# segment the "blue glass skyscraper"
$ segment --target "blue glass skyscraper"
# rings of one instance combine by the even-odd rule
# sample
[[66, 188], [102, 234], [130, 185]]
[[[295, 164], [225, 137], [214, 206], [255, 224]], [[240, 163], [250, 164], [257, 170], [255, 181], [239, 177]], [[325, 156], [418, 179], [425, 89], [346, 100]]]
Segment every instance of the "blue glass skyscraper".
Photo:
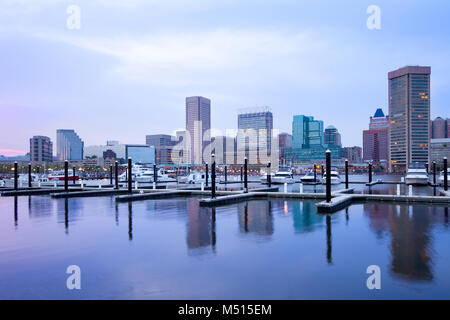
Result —
[[67, 160], [83, 160], [83, 154], [84, 142], [80, 138], [75, 132], [74, 130], [62, 129], [57, 129], [57, 156], [58, 160], [62, 161]]

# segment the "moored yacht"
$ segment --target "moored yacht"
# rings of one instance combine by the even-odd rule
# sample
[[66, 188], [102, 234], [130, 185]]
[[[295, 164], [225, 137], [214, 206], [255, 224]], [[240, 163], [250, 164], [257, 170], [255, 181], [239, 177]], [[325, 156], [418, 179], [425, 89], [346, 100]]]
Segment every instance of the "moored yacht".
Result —
[[[334, 170], [331, 170], [330, 178], [331, 182], [332, 185], [336, 185], [341, 183], [342, 182], [340, 177], [338, 171]], [[322, 184], [326, 184], [327, 173], [325, 172], [322, 179]]]
[[311, 172], [305, 173], [307, 174], [302, 177], [301, 178], [301, 182], [304, 183], [314, 183], [318, 182], [317, 175], [315, 176], [314, 172], [313, 171], [309, 171]]
[[[65, 171], [63, 170], [56, 170], [58, 171], [54, 171], [48, 174], [48, 178], [47, 176], [48, 181], [53, 181], [51, 182], [58, 181], [64, 181], [65, 179]], [[71, 181], [74, 179], [74, 176], [72, 170], [69, 170], [68, 175], [68, 180]], [[79, 180], [79, 176], [76, 172], [75, 174], [75, 181]]]
[[278, 170], [275, 174], [271, 176], [271, 183], [276, 184], [283, 184], [288, 183], [286, 184], [291, 184], [295, 182], [293, 174], [290, 168], [288, 167], [282, 167], [280, 166]]
[[405, 177], [405, 183], [408, 185], [428, 185], [429, 179], [427, 171], [425, 165], [421, 163], [411, 163], [409, 167]]
[[[440, 174], [438, 182], [440, 186], [441, 184], [443, 187], [444, 183], [444, 173], [443, 170]], [[449, 184], [450, 182], [450, 172], [447, 172], [447, 180]]]

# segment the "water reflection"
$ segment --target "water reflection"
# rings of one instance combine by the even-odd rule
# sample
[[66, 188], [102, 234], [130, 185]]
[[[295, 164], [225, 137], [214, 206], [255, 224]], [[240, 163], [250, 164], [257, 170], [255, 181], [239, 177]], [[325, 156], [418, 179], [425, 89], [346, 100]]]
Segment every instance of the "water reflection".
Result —
[[192, 198], [188, 198], [186, 201], [186, 206], [188, 218], [187, 225], [187, 244], [190, 254], [203, 254], [208, 253], [209, 248], [212, 248], [212, 252], [214, 252], [216, 243], [215, 224], [215, 209], [201, 208], [199, 205], [198, 199]]
[[[382, 238], [385, 234], [389, 233], [391, 240], [390, 248], [391, 254], [391, 264], [390, 271], [397, 277], [417, 281], [429, 281], [433, 280], [433, 258], [431, 230], [436, 207], [422, 206], [411, 206], [379, 205], [368, 204], [364, 205], [364, 213], [369, 217], [372, 230], [377, 234], [377, 237]], [[437, 215], [434, 219], [438, 219]]]
[[271, 236], [274, 231], [272, 212], [272, 201], [252, 201], [250, 202], [246, 202], [238, 205], [238, 214], [239, 228], [241, 233], [254, 233], [261, 236]]
[[302, 202], [296, 201], [292, 203], [292, 208], [293, 224], [295, 233], [302, 233], [311, 232], [315, 231], [318, 227], [323, 227], [323, 222], [324, 216], [316, 214], [317, 210], [316, 206], [314, 202]]
[[18, 225], [18, 197], [16, 196], [14, 196], [14, 225], [17, 229]]
[[133, 240], [133, 220], [132, 205], [132, 201], [128, 202], [128, 231], [129, 241]]
[[326, 218], [326, 226], [327, 232], [326, 230], [327, 238], [327, 260], [328, 264], [332, 264], [332, 243], [331, 224], [331, 219], [330, 215], [327, 215]]

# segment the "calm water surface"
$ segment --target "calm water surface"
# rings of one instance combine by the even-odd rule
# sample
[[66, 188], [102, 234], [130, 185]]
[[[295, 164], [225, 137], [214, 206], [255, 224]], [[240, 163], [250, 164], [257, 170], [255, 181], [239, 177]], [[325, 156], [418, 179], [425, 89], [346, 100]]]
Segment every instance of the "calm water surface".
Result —
[[[52, 199], [44, 197], [0, 198], [0, 299], [196, 299], [348, 299], [409, 299], [450, 298], [450, 234], [448, 218], [448, 208], [371, 203], [354, 205], [331, 216], [318, 215], [313, 202], [281, 201], [254, 201], [212, 209], [199, 208], [197, 197], [116, 204], [113, 198]], [[65, 269], [70, 265], [79, 265], [82, 273], [82, 290], [67, 290]], [[366, 268], [370, 265], [380, 265], [382, 290], [372, 292], [366, 288]]]

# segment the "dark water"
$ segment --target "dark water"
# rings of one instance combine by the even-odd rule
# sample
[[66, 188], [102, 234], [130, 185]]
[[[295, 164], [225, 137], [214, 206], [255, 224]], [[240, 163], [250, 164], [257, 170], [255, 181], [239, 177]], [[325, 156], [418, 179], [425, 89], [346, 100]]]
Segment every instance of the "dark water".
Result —
[[[112, 197], [53, 200], [48, 197], [19, 197], [15, 198], [0, 198], [0, 299], [162, 299], [213, 299], [218, 298], [249, 299], [382, 299], [445, 299], [450, 298], [450, 232], [448, 218], [448, 208], [440, 207], [396, 205], [371, 203], [354, 205], [329, 217], [316, 214], [314, 202], [280, 201], [256, 201], [212, 209], [199, 208], [198, 199], [190, 198], [137, 202], [116, 205]], [[81, 290], [67, 290], [66, 285], [66, 267], [77, 264], [81, 269]], [[369, 265], [378, 265], [381, 269], [381, 290], [368, 290], [366, 284], [368, 276], [366, 270]]]

